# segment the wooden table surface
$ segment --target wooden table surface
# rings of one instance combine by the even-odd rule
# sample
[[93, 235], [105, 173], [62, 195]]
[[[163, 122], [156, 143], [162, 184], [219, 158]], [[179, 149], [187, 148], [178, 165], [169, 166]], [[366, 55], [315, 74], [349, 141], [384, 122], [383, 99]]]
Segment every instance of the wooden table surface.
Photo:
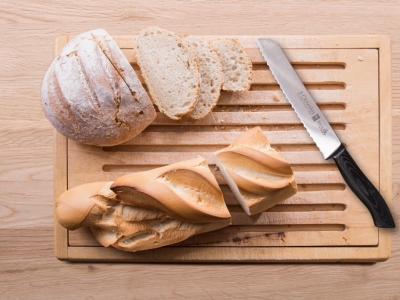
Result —
[[77, 34], [87, 30], [102, 27], [113, 35], [135, 34], [145, 26], [156, 25], [181, 33], [246, 35], [377, 34], [391, 35], [393, 62], [393, 201], [392, 210], [396, 223], [400, 226], [400, 31], [400, 1], [392, 1], [254, 1], [156, 1], [93, 1], [76, 0], [64, 1], [20, 1], [2, 0], [0, 4], [0, 193], [0, 299], [87, 298], [113, 298], [156, 299], [160, 298], [221, 299], [230, 298], [251, 299], [286, 299], [290, 298], [321, 299], [398, 299], [400, 295], [400, 234], [398, 229], [393, 230], [392, 243], [392, 256], [388, 261], [375, 264], [110, 264], [67, 263], [59, 261], [54, 257], [53, 224], [53, 144], [52, 128], [43, 113], [40, 102], [40, 83], [52, 59], [54, 38], [61, 34]]

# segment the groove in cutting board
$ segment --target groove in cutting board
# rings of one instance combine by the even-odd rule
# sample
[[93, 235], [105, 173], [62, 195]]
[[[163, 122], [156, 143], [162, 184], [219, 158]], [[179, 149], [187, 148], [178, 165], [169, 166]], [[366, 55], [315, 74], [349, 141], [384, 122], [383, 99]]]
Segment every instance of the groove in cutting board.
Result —
[[[247, 131], [250, 127], [247, 125], [220, 125], [210, 126], [204, 125], [200, 126], [195, 124], [187, 124], [189, 125], [173, 126], [169, 126], [167, 129], [165, 126], [155, 125], [149, 125], [146, 129], [142, 134], [148, 132], [178, 132], [182, 133], [187, 132], [187, 133], [200, 132], [240, 132]], [[275, 131], [273, 130], [282, 131], [296, 131], [305, 130], [302, 124], [276, 124], [272, 125], [259, 125], [260, 128], [265, 131]], [[331, 123], [332, 128], [336, 131], [345, 130], [347, 124], [341, 123], [337, 124]], [[131, 141], [129, 141], [123, 144], [127, 144]]]
[[[214, 152], [219, 150], [223, 147], [230, 145], [228, 144], [221, 144], [217, 145], [176, 145], [172, 150], [170, 146], [162, 145], [151, 145], [147, 146], [137, 145], [122, 145], [109, 147], [105, 147], [103, 151], [110, 152], [176, 152], [195, 152], [193, 151], [202, 152]], [[297, 151], [300, 149], [303, 151], [318, 151], [318, 148], [314, 145], [298, 145], [297, 149], [294, 148], [297, 146], [291, 145], [281, 145], [271, 144], [275, 149], [280, 152]]]
[[[147, 171], [156, 168], [166, 166], [164, 165], [135, 165], [119, 164], [121, 165], [115, 164], [109, 165], [103, 165], [101, 169], [105, 172], [138, 172]], [[306, 171], [311, 172], [332, 171], [336, 171], [338, 170], [335, 164], [330, 164], [301, 164], [297, 165], [295, 164], [291, 165], [293, 172], [304, 172]], [[210, 164], [208, 168], [216, 170], [216, 165]]]
[[[304, 211], [302, 212], [309, 211], [344, 211], [346, 207], [344, 204], [336, 203], [332, 203], [328, 204], [279, 204], [265, 211], [266, 212], [297, 212]], [[243, 208], [239, 205], [228, 205], [228, 208], [230, 212], [242, 212]]]
[[[281, 111], [293, 111], [293, 107], [289, 104], [284, 103], [279, 105], [260, 105], [256, 106], [240, 105], [235, 106], [229, 105], [216, 105], [212, 112], [258, 112]], [[317, 105], [321, 111], [332, 110], [344, 110], [346, 105], [342, 103], [337, 104], [335, 103], [333, 104], [323, 104]]]
[[[295, 70], [305, 70], [303, 69], [310, 70], [333, 70], [331, 69], [340, 70], [345, 69], [345, 63], [326, 63], [322, 62], [316, 63], [310, 63], [306, 62], [304, 63], [296, 62], [291, 64]], [[252, 68], [254, 70], [270, 70], [268, 65], [263, 62], [259, 62], [257, 63], [253, 63]], [[133, 65], [135, 70], [138, 70], [138, 65], [136, 64], [137, 65]]]
[[[344, 62], [341, 63], [337, 62], [328, 63], [324, 62], [312, 62], [314, 63], [306, 62], [303, 63], [299, 62], [295, 62], [291, 64], [295, 70], [305, 70], [303, 69], [312, 70], [327, 70], [336, 69], [340, 70], [345, 68], [346, 67]], [[253, 71], [260, 70], [270, 70], [268, 65], [264, 62], [254, 62], [252, 65], [252, 69]], [[140, 72], [140, 68], [138, 64], [136, 63], [132, 63], [131, 65], [134, 70]]]
[[[346, 88], [344, 83], [340, 82], [325, 82], [323, 83], [306, 83], [304, 84], [308, 91], [309, 90], [343, 90]], [[252, 84], [250, 88], [250, 91], [276, 91], [281, 90], [278, 84]]]

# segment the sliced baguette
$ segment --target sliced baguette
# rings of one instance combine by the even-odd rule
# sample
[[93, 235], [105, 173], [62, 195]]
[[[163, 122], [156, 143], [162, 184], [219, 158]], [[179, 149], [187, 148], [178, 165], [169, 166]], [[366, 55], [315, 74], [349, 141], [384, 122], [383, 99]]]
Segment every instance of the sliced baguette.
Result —
[[209, 114], [216, 105], [220, 95], [220, 92], [223, 81], [222, 72], [222, 67], [218, 55], [209, 42], [198, 36], [187, 36], [185, 39], [196, 54], [199, 64], [199, 70], [201, 78], [200, 92], [198, 101], [193, 111], [186, 115], [189, 117], [195, 119], [200, 119]]
[[263, 133], [260, 127], [255, 127], [239, 136], [230, 146], [214, 153], [217, 165], [227, 181], [229, 186], [240, 204], [248, 215], [253, 215], [264, 211], [279, 203], [293, 195], [297, 192], [297, 185], [290, 164], [283, 159], [270, 145], [267, 138]]
[[181, 162], [144, 172], [135, 173], [118, 178], [115, 182], [97, 182], [78, 186], [64, 192], [56, 201], [56, 207], [55, 211], [57, 219], [61, 225], [70, 230], [74, 230], [83, 227], [89, 227], [97, 241], [105, 247], [111, 246], [118, 249], [132, 252], [156, 248], [185, 240], [193, 235], [219, 229], [230, 225], [231, 217], [223, 199], [223, 195], [215, 178], [210, 171], [204, 159], [199, 158]]
[[198, 62], [196, 57], [193, 51], [185, 40], [180, 36], [172, 32], [156, 27], [150, 27], [142, 30], [137, 37], [135, 46], [136, 50], [137, 61], [150, 94], [154, 102], [162, 113], [166, 114], [169, 118], [177, 120], [186, 114], [190, 113], [194, 108], [197, 102], [200, 89], [200, 78]]
[[228, 91], [232, 91], [236, 92], [247, 91], [250, 89], [252, 78], [252, 64], [243, 47], [235, 39], [217, 39], [210, 42], [218, 54], [222, 65], [223, 73], [223, 82], [222, 89]]

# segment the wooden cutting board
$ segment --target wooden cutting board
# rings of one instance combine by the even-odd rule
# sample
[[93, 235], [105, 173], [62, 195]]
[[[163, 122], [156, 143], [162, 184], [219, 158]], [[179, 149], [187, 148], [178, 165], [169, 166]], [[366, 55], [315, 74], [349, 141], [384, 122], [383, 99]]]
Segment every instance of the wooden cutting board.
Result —
[[[222, 92], [219, 102], [211, 114], [202, 120], [183, 119], [175, 122], [159, 112], [155, 120], [142, 134], [123, 144], [112, 147], [98, 147], [79, 144], [55, 132], [54, 175], [55, 198], [67, 189], [88, 182], [113, 180], [122, 175], [201, 156], [207, 160], [220, 185], [232, 217], [232, 225], [217, 231], [195, 236], [179, 244], [149, 251], [130, 253], [100, 246], [87, 228], [69, 232], [55, 221], [55, 256], [61, 260], [82, 261], [172, 262], [218, 262], [345, 261], [383, 261], [390, 256], [391, 230], [375, 228], [368, 211], [347, 186], [332, 160], [325, 161], [299, 120], [269, 70], [256, 45], [255, 36], [236, 36], [252, 60], [254, 73], [251, 90], [243, 93]], [[390, 206], [392, 196], [391, 163], [391, 60], [390, 39], [385, 36], [269, 36], [277, 41], [284, 49], [289, 59], [344, 144], [366, 175], [379, 190]], [[299, 190], [295, 196], [258, 215], [250, 217], [244, 213], [215, 165], [211, 153], [228, 145], [242, 132], [254, 126], [260, 126], [276, 150], [292, 164]], [[113, 37], [141, 78], [134, 51], [134, 36], [117, 36]], [[55, 53], [59, 52], [72, 36], [61, 36], [56, 39]]]

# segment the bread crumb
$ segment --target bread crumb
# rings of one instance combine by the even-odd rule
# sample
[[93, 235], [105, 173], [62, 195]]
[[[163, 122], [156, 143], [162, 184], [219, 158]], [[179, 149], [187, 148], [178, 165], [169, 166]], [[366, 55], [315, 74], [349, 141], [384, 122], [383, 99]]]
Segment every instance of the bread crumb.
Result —
[[363, 61], [365, 59], [361, 56], [357, 56], [359, 57], [357, 58], [359, 61]]
[[279, 93], [278, 95], [275, 91], [273, 94], [273, 101], [278, 102], [280, 101], [280, 98]]

